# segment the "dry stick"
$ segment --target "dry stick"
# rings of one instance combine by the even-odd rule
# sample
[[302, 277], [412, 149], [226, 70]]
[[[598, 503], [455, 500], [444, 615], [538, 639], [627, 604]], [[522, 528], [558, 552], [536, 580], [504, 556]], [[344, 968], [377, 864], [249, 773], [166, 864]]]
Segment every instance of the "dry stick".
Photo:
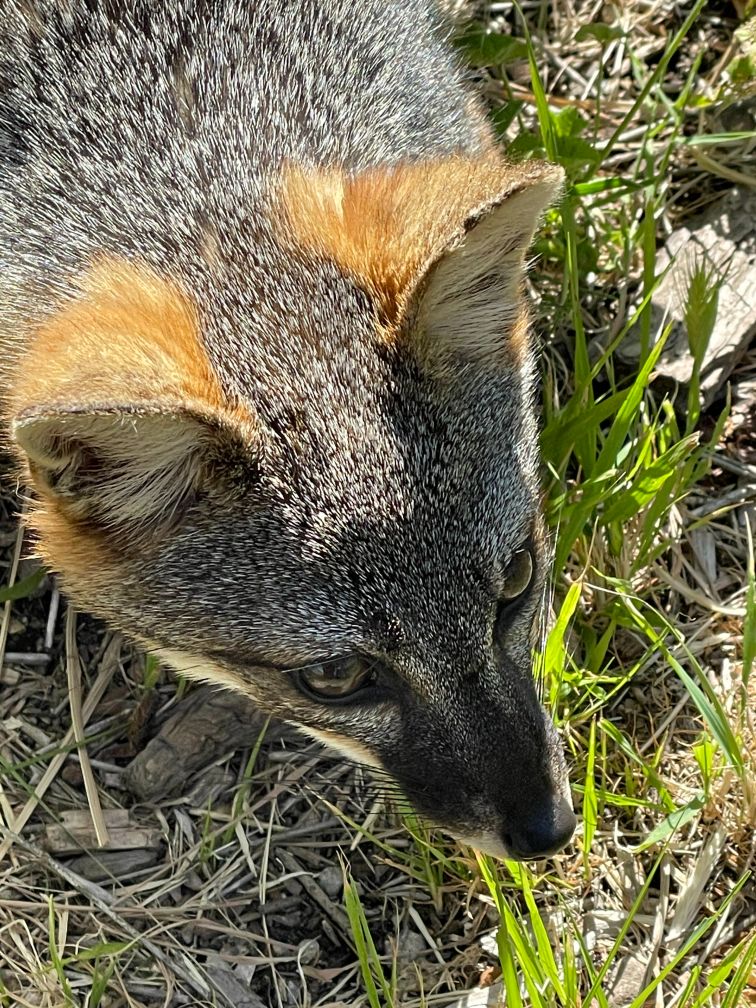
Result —
[[46, 666], [51, 660], [50, 655], [37, 652], [10, 652], [6, 651], [4, 655], [4, 662], [7, 664], [17, 664], [29, 666]]
[[81, 667], [79, 659], [76, 638], [76, 615], [73, 605], [69, 603], [67, 608], [65, 637], [66, 643], [66, 662], [69, 702], [74, 740], [77, 746], [81, 771], [98, 845], [104, 848], [109, 842], [109, 835], [103, 814], [96, 783], [85, 741], [81, 697]]
[[332, 901], [312, 877], [305, 871], [300, 863], [287, 851], [279, 850], [276, 855], [284, 865], [287, 871], [291, 872], [317, 906], [329, 916], [343, 934], [349, 934], [350, 925], [347, 913]]
[[[598, 114], [609, 124], [613, 122], [608, 113], [615, 111], [620, 113], [628, 111], [631, 106], [631, 101], [619, 100], [605, 103], [600, 113], [597, 112], [597, 107], [595, 99], [581, 99], [561, 97], [552, 94], [547, 96], [548, 103], [560, 107], [576, 107], [592, 113], [595, 117]], [[513, 97], [531, 104], [535, 105], [537, 101], [535, 94], [523, 86], [512, 83], [511, 88]]]
[[44, 646], [46, 651], [50, 651], [53, 647], [55, 627], [59, 607], [60, 595], [57, 585], [53, 583], [52, 591], [45, 632]]
[[[14, 842], [14, 837], [20, 833], [32, 815], [47, 790], [54, 780], [69, 754], [67, 749], [75, 739], [75, 733], [73, 725], [66, 734], [60, 744], [63, 751], [56, 754], [52, 759], [47, 770], [38, 783], [23, 809], [9, 826], [9, 834], [0, 846], [0, 863], [4, 858]], [[84, 703], [82, 710], [82, 725], [87, 723], [105, 691], [114, 673], [116, 665], [115, 661], [103, 659], [102, 667]]]

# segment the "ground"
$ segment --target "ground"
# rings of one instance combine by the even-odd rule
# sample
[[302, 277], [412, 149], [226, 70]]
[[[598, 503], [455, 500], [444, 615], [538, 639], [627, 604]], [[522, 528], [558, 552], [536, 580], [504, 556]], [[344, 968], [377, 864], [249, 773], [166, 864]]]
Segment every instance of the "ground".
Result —
[[[516, 156], [545, 155], [564, 164], [569, 180], [566, 199], [544, 222], [530, 279], [542, 344], [544, 485], [555, 554], [551, 624], [541, 664], [545, 695], [566, 740], [580, 829], [568, 852], [529, 868], [482, 859], [401, 813], [364, 771], [251, 714], [245, 736], [238, 704], [214, 699], [216, 736], [207, 740], [206, 698], [83, 614], [74, 617], [52, 583], [27, 559], [16, 517], [23, 504], [8, 480], [0, 498], [0, 585], [9, 585], [0, 626], [0, 822], [0, 1004], [16, 1006], [310, 1006], [653, 1006], [657, 1008], [756, 1005], [756, 679], [751, 675], [756, 644], [753, 538], [756, 490], [756, 351], [745, 332], [726, 381], [711, 383], [705, 353], [718, 320], [732, 334], [736, 312], [724, 316], [726, 277], [706, 266], [690, 272], [682, 299], [689, 377], [671, 380], [658, 339], [666, 324], [647, 302], [656, 296], [665, 240], [718, 209], [721, 196], [756, 188], [756, 11], [753, 4], [554, 1], [466, 10], [459, 22], [460, 50], [474, 68], [502, 138]], [[76, 752], [71, 713], [86, 722], [86, 746]], [[191, 770], [198, 750], [212, 758], [204, 771]]]

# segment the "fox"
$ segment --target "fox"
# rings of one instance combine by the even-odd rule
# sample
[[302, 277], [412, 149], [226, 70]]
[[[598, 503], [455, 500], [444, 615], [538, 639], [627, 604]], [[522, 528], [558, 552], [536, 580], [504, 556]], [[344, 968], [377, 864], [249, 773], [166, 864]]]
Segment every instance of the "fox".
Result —
[[540, 500], [535, 348], [523, 278], [532, 236], [563, 185], [561, 168], [542, 162], [509, 160], [495, 137], [482, 100], [456, 54], [441, 4], [420, 0], [0, 0], [0, 380], [3, 434], [29, 505], [26, 519], [37, 550], [70, 598], [184, 675], [245, 694], [257, 707], [390, 779], [420, 815], [456, 838], [494, 856], [522, 859], [550, 857], [567, 843], [576, 827], [562, 743], [538, 696], [532, 667], [549, 575], [549, 544]]

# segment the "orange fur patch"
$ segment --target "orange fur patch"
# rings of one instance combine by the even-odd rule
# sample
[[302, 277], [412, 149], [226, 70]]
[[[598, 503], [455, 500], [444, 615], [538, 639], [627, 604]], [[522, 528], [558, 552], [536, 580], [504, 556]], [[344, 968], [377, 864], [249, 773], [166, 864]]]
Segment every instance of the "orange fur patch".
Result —
[[228, 404], [198, 336], [198, 322], [195, 308], [175, 284], [128, 262], [104, 259], [78, 281], [82, 295], [55, 314], [37, 330], [21, 358], [11, 384], [10, 407], [11, 416], [36, 404], [48, 406], [111, 404], [170, 403], [202, 406], [206, 411], [225, 410]]
[[521, 364], [526, 360], [531, 349], [530, 326], [530, 313], [524, 304], [514, 323], [508, 336], [507, 344], [510, 351], [514, 358]]
[[106, 540], [105, 536], [89, 524], [72, 520], [55, 507], [40, 505], [32, 508], [25, 520], [27, 525], [35, 535], [38, 554], [48, 568], [61, 576], [64, 589], [86, 608], [96, 610], [98, 596], [106, 590], [107, 584], [122, 579], [122, 560], [112, 542]]
[[[134, 548], [139, 533], [149, 531], [198, 478], [202, 461], [199, 449], [203, 421], [249, 435], [251, 418], [245, 406], [228, 401], [200, 340], [197, 312], [185, 294], [173, 283], [140, 266], [105, 258], [79, 279], [80, 297], [65, 304], [32, 334], [17, 361], [7, 398], [8, 421], [18, 421], [15, 450], [24, 471], [24, 478], [35, 486], [38, 495], [27, 521], [39, 538], [39, 551], [51, 568], [61, 573], [68, 591], [94, 609], [99, 588], [118, 575], [123, 552]], [[56, 465], [55, 453], [64, 453], [67, 437], [97, 446], [105, 464], [112, 467], [113, 478], [93, 487], [106, 511], [91, 521], [87, 502], [49, 486], [45, 470]]]
[[466, 222], [490, 206], [539, 179], [543, 166], [506, 164], [495, 154], [476, 159], [454, 156], [432, 161], [403, 164], [391, 168], [373, 169], [352, 177], [339, 169], [305, 170], [289, 165], [281, 179], [280, 200], [288, 228], [295, 241], [305, 248], [336, 263], [342, 271], [358, 280], [378, 304], [384, 325], [391, 328], [400, 320], [413, 292], [431, 263], [463, 236]]

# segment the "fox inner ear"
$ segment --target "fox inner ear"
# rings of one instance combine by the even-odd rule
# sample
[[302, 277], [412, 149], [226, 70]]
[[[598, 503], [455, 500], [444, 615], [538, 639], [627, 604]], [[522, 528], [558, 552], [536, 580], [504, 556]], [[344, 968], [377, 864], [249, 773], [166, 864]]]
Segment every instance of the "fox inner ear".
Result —
[[9, 396], [11, 428], [17, 452], [38, 495], [42, 511], [101, 531], [118, 530], [131, 537], [154, 533], [197, 490], [220, 447], [235, 454], [254, 454], [256, 427], [247, 407], [230, 402], [222, 391], [198, 336], [197, 319], [188, 300], [172, 283], [131, 264], [111, 262], [100, 263], [80, 281], [81, 295], [53, 316], [36, 332], [16, 371]]
[[104, 404], [58, 407], [41, 404], [16, 415], [11, 426], [15, 440], [25, 457], [31, 481], [40, 498], [73, 520], [89, 522], [103, 529], [126, 531], [135, 536], [162, 527], [199, 488], [215, 450], [215, 442], [230, 437], [213, 418], [204, 417], [185, 406], [164, 403], [150, 411], [143, 406]]
[[419, 275], [404, 312], [404, 330], [422, 359], [433, 361], [446, 358], [449, 354], [492, 364], [523, 361], [528, 351], [528, 315], [523, 297], [524, 259], [541, 215], [558, 193], [562, 182], [561, 170], [550, 165], [534, 165], [513, 180], [513, 184], [471, 212], [445, 248], [430, 258]]

